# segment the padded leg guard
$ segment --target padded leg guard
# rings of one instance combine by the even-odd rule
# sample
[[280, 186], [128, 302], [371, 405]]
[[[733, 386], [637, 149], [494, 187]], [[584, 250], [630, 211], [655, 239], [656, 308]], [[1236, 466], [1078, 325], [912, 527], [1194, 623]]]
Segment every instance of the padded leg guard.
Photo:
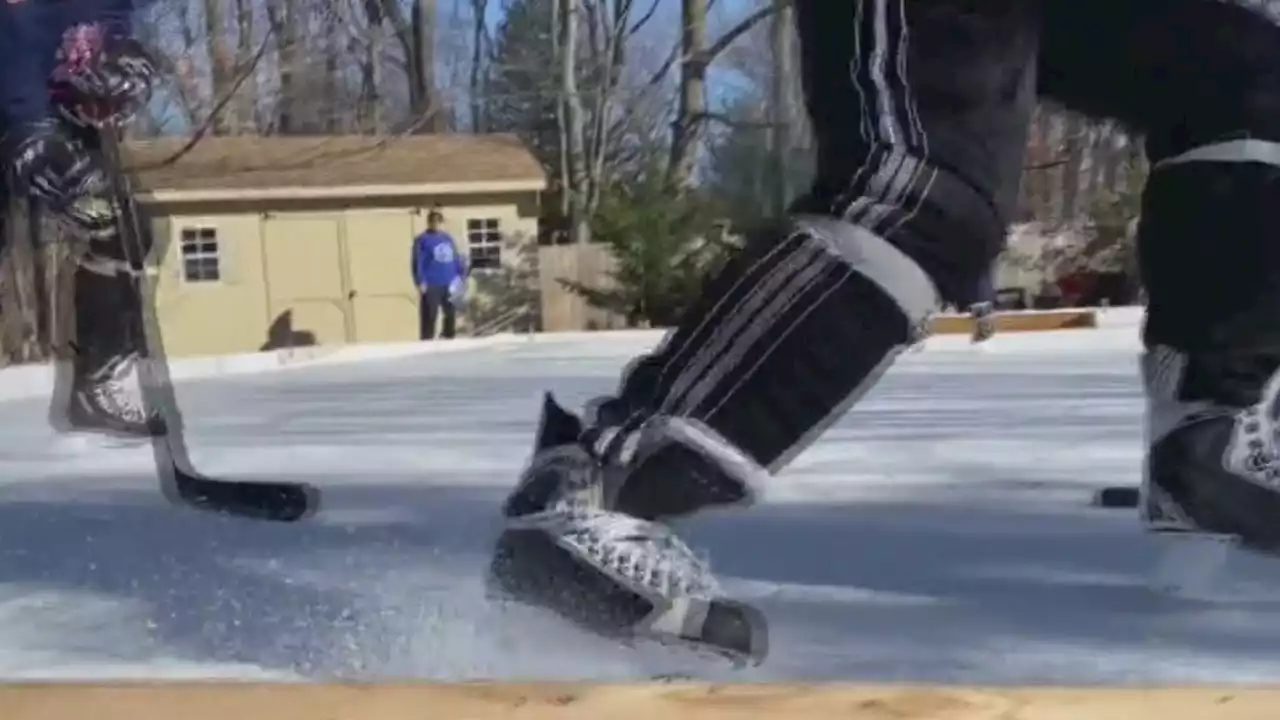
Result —
[[782, 237], [759, 237], [711, 282], [697, 306], [656, 352], [639, 360], [626, 376], [612, 411], [616, 418], [623, 409], [635, 424], [655, 415], [693, 419], [767, 468], [777, 470], [844, 412], [879, 377], [900, 351], [917, 341], [939, 299], [933, 284], [917, 264], [895, 247], [864, 228], [827, 217], [798, 216]]

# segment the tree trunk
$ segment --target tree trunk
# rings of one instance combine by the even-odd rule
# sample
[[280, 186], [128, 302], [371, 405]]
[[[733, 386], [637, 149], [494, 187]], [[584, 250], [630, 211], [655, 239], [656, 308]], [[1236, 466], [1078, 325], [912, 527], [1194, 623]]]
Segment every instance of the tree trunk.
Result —
[[[1042, 170], [1037, 172], [1036, 194], [1034, 198], [1034, 215], [1037, 220], [1050, 223], [1056, 219], [1054, 186], [1055, 169]], [[1057, 112], [1051, 109], [1042, 107], [1037, 121], [1037, 133], [1045, 162], [1051, 162], [1056, 159], [1060, 151], [1057, 132]]]
[[274, 33], [277, 51], [278, 95], [276, 106], [276, 133], [284, 135], [291, 134], [296, 128], [294, 108], [297, 100], [296, 75], [300, 53], [299, 13], [298, 0], [269, 0], [267, 7], [268, 17]]
[[1124, 154], [1127, 143], [1132, 142], [1128, 137], [1113, 130], [1101, 161], [1102, 165], [1102, 174], [1101, 183], [1107, 193], [1113, 195], [1120, 191], [1119, 180], [1121, 168], [1124, 158]]
[[412, 16], [413, 53], [410, 68], [410, 82], [411, 104], [415, 116], [423, 120], [422, 130], [436, 132], [444, 131], [447, 125], [446, 118], [437, 96], [435, 81], [436, 50], [435, 35], [438, 19], [437, 0], [414, 0]]
[[488, 124], [485, 115], [484, 90], [485, 70], [484, 63], [487, 47], [487, 27], [486, 20], [488, 0], [471, 0], [472, 21], [472, 51], [469, 71], [470, 117], [470, 125], [473, 133], [480, 133], [486, 131]]
[[692, 186], [700, 132], [706, 117], [706, 30], [707, 0], [682, 0], [681, 27], [681, 52], [678, 111], [674, 121], [668, 171], [669, 183], [675, 191], [683, 193]]
[[[210, 60], [211, 94], [211, 107], [228, 93], [235, 80], [234, 57], [229, 44], [227, 18], [222, 0], [204, 0], [204, 13], [207, 48]], [[221, 113], [210, 120], [210, 132], [216, 135], [230, 134], [236, 124], [236, 119], [225, 113]]]
[[234, 131], [238, 134], [251, 133], [257, 128], [255, 120], [258, 91], [258, 86], [251, 67], [254, 61], [255, 51], [254, 32], [255, 34], [254, 6], [251, 0], [236, 0], [237, 26], [237, 47], [235, 61], [235, 74], [251, 73], [240, 88], [236, 103], [236, 114]]
[[774, 10], [771, 27], [771, 44], [772, 66], [770, 102], [770, 143], [772, 190], [770, 199], [774, 215], [780, 217], [784, 215], [791, 198], [789, 163], [792, 145], [791, 104], [793, 93], [791, 86], [792, 72], [792, 10], [788, 0], [773, 0]]
[[562, 115], [565, 160], [567, 164], [568, 174], [564, 181], [568, 204], [568, 228], [570, 241], [574, 243], [585, 243], [590, 241], [590, 226], [584, 202], [587, 196], [585, 157], [585, 112], [578, 85], [577, 60], [579, 49], [579, 28], [581, 20], [581, 0], [560, 0], [561, 4], [559, 33], [561, 38], [560, 44], [561, 76], [560, 99], [564, 109]]
[[1078, 219], [1080, 208], [1080, 197], [1082, 169], [1086, 147], [1086, 125], [1082, 117], [1076, 113], [1070, 113], [1066, 120], [1064, 132], [1065, 160], [1062, 170], [1060, 188], [1061, 195], [1060, 222], [1074, 224]]

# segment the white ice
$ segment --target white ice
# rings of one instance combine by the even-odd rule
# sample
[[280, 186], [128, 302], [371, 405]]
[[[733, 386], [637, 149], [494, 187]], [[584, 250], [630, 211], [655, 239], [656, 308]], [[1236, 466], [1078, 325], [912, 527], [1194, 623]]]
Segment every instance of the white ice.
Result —
[[[611, 388], [625, 359], [658, 340], [652, 333], [625, 333], [518, 340], [496, 347], [183, 383], [180, 389], [196, 463], [203, 471], [246, 478], [274, 476], [309, 480], [326, 490], [327, 509], [303, 525], [273, 525], [217, 518], [168, 506], [158, 494], [147, 449], [56, 437], [45, 426], [43, 400], [0, 403], [0, 678], [232, 677], [237, 678], [643, 678], [662, 673], [749, 679], [1122, 683], [1166, 681], [1250, 682], [1280, 680], [1280, 591], [1199, 604], [1152, 593], [1145, 585], [1159, 546], [1139, 531], [1133, 512], [1090, 508], [1093, 488], [1136, 481], [1141, 452], [1136, 327], [1114, 329], [997, 337], [983, 352], [947, 338], [905, 357], [876, 390], [771, 485], [765, 502], [749, 511], [706, 518], [685, 528], [735, 593], [762, 605], [771, 620], [773, 652], [764, 667], [742, 673], [667, 649], [621, 647], [578, 631], [540, 612], [487, 602], [482, 582], [500, 499], [526, 458], [541, 391], [549, 386], [572, 404]], [[1271, 566], [1236, 568], [1265, 580]]]

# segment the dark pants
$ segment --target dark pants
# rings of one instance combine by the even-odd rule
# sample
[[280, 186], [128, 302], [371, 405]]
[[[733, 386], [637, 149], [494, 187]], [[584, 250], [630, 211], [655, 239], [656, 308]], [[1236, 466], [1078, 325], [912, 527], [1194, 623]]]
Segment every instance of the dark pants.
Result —
[[[1119, 120], [1144, 139], [1154, 166], [1144, 192], [1138, 250], [1150, 301], [1145, 341], [1178, 349], [1188, 356], [1186, 394], [1228, 405], [1251, 401], [1280, 362], [1280, 162], [1280, 119], [1280, 25], [1260, 13], [1224, 0], [874, 0], [809, 2], [795, 3], [805, 97], [816, 146], [815, 186], [794, 204], [796, 214], [825, 216], [796, 223], [802, 228], [763, 233], [724, 265], [658, 350], [630, 364], [610, 417], [643, 419], [649, 413], [683, 414], [700, 420], [765, 466], [779, 468], [866, 389], [923, 325], [924, 283], [945, 302], [963, 308], [975, 302], [1015, 215], [1032, 109], [1044, 97], [1095, 118]], [[1161, 164], [1210, 144], [1248, 137], [1245, 149], [1215, 147], [1208, 157]]]
[[450, 297], [448, 288], [444, 286], [428, 286], [426, 292], [420, 296], [420, 339], [429, 340], [435, 337], [437, 315], [443, 315], [443, 320], [441, 332], [442, 337], [448, 339], [454, 338], [456, 333], [456, 309]]
[[1177, 162], [1180, 155], [1224, 141], [1248, 138], [1263, 146], [1280, 141], [1280, 30], [1272, 3], [1253, 4], [1204, 0], [1167, 0], [1158, 4], [1133, 0], [1051, 0], [1047, 6], [1039, 75], [1042, 92], [1082, 112], [1119, 119], [1145, 137], [1146, 152], [1154, 166], [1144, 191], [1138, 239], [1139, 267], [1149, 298], [1144, 337], [1148, 345], [1170, 346], [1188, 355], [1183, 399], [1208, 399], [1230, 405], [1253, 402], [1280, 360], [1280, 183], [1279, 145], [1270, 145], [1271, 157], [1222, 156], [1193, 162]]
[[[1254, 396], [1280, 361], [1280, 183], [1280, 131], [1280, 15], [1266, 10], [1278, 5], [1215, 0], [865, 0], [849, 3], [797, 3], [806, 97], [818, 148], [819, 180], [806, 208], [837, 214], [877, 232], [911, 256], [932, 278], [947, 301], [967, 306], [1003, 243], [1006, 225], [1013, 219], [1031, 107], [1042, 97], [1097, 119], [1115, 119], [1143, 138], [1153, 169], [1144, 191], [1138, 245], [1141, 271], [1150, 302], [1145, 342], [1175, 348], [1192, 356], [1187, 378], [1193, 394], [1234, 404]], [[1247, 138], [1262, 150], [1187, 162], [1163, 162], [1215, 143]]]

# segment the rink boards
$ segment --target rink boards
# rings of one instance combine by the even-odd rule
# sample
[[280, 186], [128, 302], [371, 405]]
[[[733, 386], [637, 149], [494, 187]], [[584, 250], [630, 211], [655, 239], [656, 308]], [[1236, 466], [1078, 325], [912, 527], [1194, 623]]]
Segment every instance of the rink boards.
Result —
[[758, 684], [752, 685], [661, 684], [618, 685], [467, 683], [462, 684], [336, 685], [203, 683], [191, 684], [8, 685], [0, 688], [0, 715], [7, 720], [508, 720], [548, 720], [555, 718], [582, 720], [745, 720], [749, 718], [872, 720], [1129, 720], [1144, 718], [1167, 720], [1274, 720], [1280, 707], [1280, 688], [1088, 689], [1000, 689], [891, 686]]
[[[998, 312], [992, 316], [996, 332], [1034, 332], [1079, 329], [1093, 329], [1099, 326], [1098, 310], [1090, 308], [1069, 308], [1056, 310]], [[930, 321], [930, 334], [972, 334], [974, 327], [974, 320], [969, 314], [942, 313], [937, 315]]]

